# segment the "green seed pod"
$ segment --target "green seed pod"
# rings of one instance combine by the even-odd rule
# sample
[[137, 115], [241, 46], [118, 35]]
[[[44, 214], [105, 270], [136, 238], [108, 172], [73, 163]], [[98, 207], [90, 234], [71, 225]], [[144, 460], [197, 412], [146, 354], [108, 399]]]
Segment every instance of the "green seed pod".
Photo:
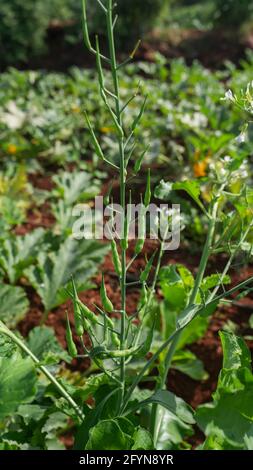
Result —
[[147, 100], [147, 96], [145, 97], [140, 110], [138, 115], [137, 116], [134, 120], [132, 126], [132, 131], [134, 131], [139, 123], [145, 110]]
[[151, 194], [150, 177], [150, 169], [148, 169], [147, 180], [146, 189], [144, 199], [144, 203], [146, 207], [149, 205], [151, 198]]
[[145, 240], [143, 239], [138, 239], [135, 246], [135, 254], [138, 255], [143, 249]]
[[73, 294], [74, 317], [75, 327], [75, 328], [77, 335], [81, 337], [83, 335], [84, 331], [82, 315], [80, 307], [76, 289], [73, 278], [71, 278]]
[[118, 336], [115, 332], [111, 332], [111, 338], [112, 342], [116, 347], [120, 347], [120, 341]]
[[76, 357], [78, 353], [77, 352], [76, 346], [73, 340], [72, 334], [69, 321], [68, 315], [66, 313], [66, 323], [67, 321], [66, 328], [66, 339], [68, 350], [69, 353], [72, 358]]
[[118, 252], [117, 247], [115, 240], [112, 240], [111, 242], [112, 256], [114, 267], [116, 272], [118, 276], [121, 276], [121, 264]]
[[146, 153], [149, 147], [148, 145], [143, 152], [142, 152], [140, 156], [136, 161], [134, 167], [134, 173], [136, 174], [140, 171], [143, 160]]
[[139, 216], [138, 225], [138, 239], [135, 246], [135, 254], [138, 255], [142, 250], [144, 245], [146, 232], [146, 209], [144, 205], [142, 203]]
[[109, 357], [116, 358], [120, 358], [124, 357], [126, 358], [130, 356], [135, 354], [135, 353], [139, 351], [140, 347], [141, 346], [136, 346], [138, 347], [133, 347], [128, 349], [122, 350], [110, 351], [106, 351]]
[[140, 276], [140, 281], [142, 282], [146, 282], [149, 276], [153, 263], [156, 254], [156, 250], [152, 255], [147, 264], [145, 268], [142, 272]]
[[107, 294], [104, 282], [104, 277], [102, 274], [102, 282], [100, 290], [100, 295], [102, 303], [102, 304], [104, 308], [107, 312], [112, 312], [114, 309], [114, 307], [112, 303], [108, 297]]
[[147, 289], [145, 285], [145, 284], [144, 282], [142, 286], [141, 293], [140, 302], [142, 306], [146, 304], [148, 300], [148, 296]]
[[98, 324], [99, 321], [95, 313], [93, 312], [79, 300], [79, 308], [80, 306], [81, 313], [83, 317], [83, 321], [84, 323], [86, 319], [87, 320], [89, 321], [93, 324]]
[[85, 113], [85, 117], [86, 121], [91, 137], [93, 143], [94, 149], [97, 155], [100, 159], [104, 160], [104, 155], [99, 143], [92, 128], [90, 121], [86, 112]]

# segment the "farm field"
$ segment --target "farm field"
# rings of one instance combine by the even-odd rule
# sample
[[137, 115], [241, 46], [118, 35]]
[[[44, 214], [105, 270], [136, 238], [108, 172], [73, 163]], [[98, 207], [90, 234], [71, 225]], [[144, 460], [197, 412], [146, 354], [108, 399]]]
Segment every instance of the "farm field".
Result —
[[[213, 66], [197, 58], [169, 57], [159, 49], [150, 56], [138, 42], [129, 57], [123, 51], [118, 55], [112, 1], [99, 3], [107, 25], [103, 34], [109, 46], [89, 32], [88, 2], [83, 2], [84, 53], [92, 55], [87, 67], [72, 66], [64, 71], [4, 65], [0, 80], [0, 450], [244, 450], [252, 450], [253, 384], [251, 357], [253, 348], [252, 179], [253, 51], [248, 47], [232, 62], [233, 54]], [[174, 14], [174, 21], [181, 21], [185, 14], [183, 9]], [[139, 212], [133, 216], [127, 209], [131, 203]]]

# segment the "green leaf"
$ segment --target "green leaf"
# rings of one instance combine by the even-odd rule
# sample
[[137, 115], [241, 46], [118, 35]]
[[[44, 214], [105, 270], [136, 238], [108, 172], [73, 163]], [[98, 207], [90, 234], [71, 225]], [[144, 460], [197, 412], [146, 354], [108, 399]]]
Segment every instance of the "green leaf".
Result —
[[0, 420], [15, 413], [19, 406], [24, 403], [29, 403], [35, 398], [37, 377], [34, 365], [30, 358], [23, 358], [17, 353], [10, 358], [0, 358]]
[[[222, 277], [222, 275], [218, 274], [212, 274], [212, 275], [205, 277], [202, 282], [200, 287], [203, 292], [206, 292], [211, 289], [219, 285], [226, 285], [230, 283], [231, 281], [230, 276], [226, 275]], [[222, 278], [222, 282], [221, 280]]]
[[133, 450], [153, 450], [154, 448], [152, 437], [151, 435], [146, 429], [139, 427], [134, 433], [133, 437], [134, 443], [132, 447], [130, 448]]
[[39, 421], [44, 415], [47, 409], [48, 408], [35, 404], [26, 404], [18, 406], [17, 414], [23, 418], [26, 425], [27, 425], [32, 421]]
[[14, 285], [23, 274], [25, 268], [32, 264], [36, 256], [39, 252], [45, 237], [45, 232], [43, 228], [39, 228], [29, 233], [24, 236], [16, 236], [10, 237], [4, 241], [0, 249], [0, 266], [4, 271], [7, 275], [11, 283]]
[[18, 322], [23, 319], [29, 307], [29, 303], [24, 290], [20, 287], [16, 287], [4, 284], [0, 284], [0, 296], [1, 300], [0, 307], [0, 320], [4, 322], [8, 328], [15, 328]]
[[208, 377], [208, 375], [204, 368], [202, 361], [197, 358], [195, 354], [188, 350], [180, 350], [176, 351], [173, 357], [173, 361], [171, 367], [185, 374], [191, 378], [195, 380], [206, 380]]
[[[229, 446], [246, 449], [252, 434], [253, 408], [252, 395], [253, 397], [253, 377], [250, 366], [250, 353], [246, 345], [242, 339], [231, 333], [226, 332], [222, 332], [221, 335], [224, 354], [223, 368], [220, 373], [218, 382], [217, 389], [213, 395], [213, 402], [198, 407], [195, 414], [197, 424], [209, 439], [205, 445], [217, 445], [217, 449], [224, 448], [225, 450]], [[215, 444], [212, 436], [216, 436], [218, 440]]]
[[47, 312], [67, 300], [68, 296], [64, 288], [68, 285], [71, 275], [73, 275], [78, 288], [88, 288], [89, 284], [87, 282], [96, 271], [103, 260], [104, 256], [108, 250], [108, 245], [103, 244], [96, 241], [88, 240], [83, 240], [79, 241], [68, 238], [60, 247], [58, 251], [49, 253], [41, 253], [38, 257], [38, 264], [27, 269], [25, 273], [29, 280], [40, 296]]
[[61, 430], [65, 428], [66, 428], [67, 423], [67, 419], [68, 419], [66, 415], [58, 411], [59, 412], [51, 413], [41, 430], [45, 435], [45, 442], [47, 450], [64, 450], [65, 448], [63, 444], [58, 438], [57, 433]]
[[181, 398], [166, 390], [159, 390], [152, 395], [147, 399], [139, 403], [136, 407], [141, 408], [150, 404], [155, 403], [169, 410], [173, 414], [174, 414], [184, 422], [188, 424], [194, 424], [195, 422], [193, 415], [193, 411], [189, 405]]
[[162, 407], [158, 407], [157, 412], [157, 418], [158, 426], [156, 444], [156, 450], [172, 450], [179, 449], [181, 444], [185, 438], [190, 436], [194, 433], [191, 425], [185, 423], [174, 414], [168, 410]]
[[221, 339], [223, 350], [223, 369], [237, 369], [241, 367], [245, 367], [251, 370], [251, 356], [250, 352], [243, 339], [231, 333], [223, 331], [220, 331], [219, 334]]
[[55, 336], [54, 330], [52, 328], [44, 326], [39, 326], [31, 330], [29, 334], [27, 342], [30, 350], [42, 361], [48, 363], [48, 359], [54, 363], [62, 360], [69, 362], [71, 359], [66, 351], [62, 347], [58, 341]]
[[95, 426], [91, 429], [89, 435], [89, 439], [86, 445], [85, 450], [130, 450], [133, 443], [133, 439], [129, 435], [124, 433], [121, 429], [117, 421], [118, 420], [111, 419], [109, 420], [102, 420]]
[[189, 181], [177, 182], [172, 185], [172, 189], [175, 190], [182, 190], [186, 192], [205, 213], [205, 209], [200, 199], [200, 184], [198, 181], [192, 180], [193, 181]]

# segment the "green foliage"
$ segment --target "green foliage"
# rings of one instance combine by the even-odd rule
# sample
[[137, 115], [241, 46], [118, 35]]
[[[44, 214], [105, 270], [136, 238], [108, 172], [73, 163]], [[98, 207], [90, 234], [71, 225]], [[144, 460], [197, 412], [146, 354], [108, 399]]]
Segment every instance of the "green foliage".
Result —
[[253, 378], [251, 366], [251, 355], [243, 339], [227, 332], [221, 332], [220, 335], [224, 352], [223, 367], [220, 373], [217, 388], [213, 396], [213, 402], [208, 404], [199, 406], [196, 412], [196, 419], [199, 426], [208, 438], [204, 445], [204, 449], [241, 449], [248, 450], [252, 436], [252, 424], [253, 410], [251, 396], [252, 396]]
[[40, 252], [37, 258], [37, 264], [27, 269], [25, 273], [31, 284], [37, 291], [41, 298], [47, 312], [65, 301], [69, 296], [65, 290], [70, 280], [71, 275], [75, 276], [78, 287], [84, 289], [91, 285], [88, 281], [93, 274], [95, 273], [105, 254], [108, 250], [108, 246], [95, 241], [86, 240], [78, 241], [67, 238], [65, 242], [61, 244], [58, 250], [47, 253]]
[[0, 358], [0, 418], [2, 419], [13, 414], [21, 403], [28, 403], [32, 401], [35, 395], [37, 378], [36, 377], [35, 366], [30, 358], [22, 358], [19, 354], [15, 354], [10, 358]]
[[[161, 10], [169, 4], [169, 0], [146, 0], [144, 5], [142, 0], [119, 0], [117, 3], [117, 12], [119, 16], [118, 19], [115, 32], [115, 36], [118, 44], [125, 49], [131, 47], [133, 48], [134, 43], [141, 38], [154, 27], [155, 23], [159, 17]], [[92, 1], [88, 0], [87, 6], [90, 13], [91, 26], [91, 30], [97, 33], [103, 33], [105, 30], [105, 22], [103, 13], [99, 5]]]
[[24, 2], [21, 0], [1, 0], [1, 7], [0, 45], [1, 61], [2, 65], [18, 62], [23, 62], [33, 55], [41, 53], [45, 51], [45, 43], [47, 31], [50, 21], [57, 17], [57, 19], [62, 19], [71, 16], [70, 4], [70, 0], [53, 0], [52, 2], [48, 0], [27, 0]]
[[247, 0], [233, 1], [235, 0], [214, 0], [215, 5], [216, 9], [215, 13], [216, 21], [219, 23], [228, 27], [236, 27], [241, 26], [244, 22], [249, 20], [250, 16], [253, 12], [253, 6], [251, 2]]
[[7, 326], [11, 328], [15, 328], [16, 324], [23, 319], [29, 307], [29, 303], [24, 290], [20, 287], [12, 286], [5, 284], [0, 284], [0, 295], [1, 299], [0, 310], [0, 320], [4, 322]]

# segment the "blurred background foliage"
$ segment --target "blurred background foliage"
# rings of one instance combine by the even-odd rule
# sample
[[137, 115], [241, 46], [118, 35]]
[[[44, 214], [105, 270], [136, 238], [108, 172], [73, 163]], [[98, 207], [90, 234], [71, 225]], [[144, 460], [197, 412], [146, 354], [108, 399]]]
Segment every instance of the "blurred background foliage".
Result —
[[[174, 27], [179, 24], [181, 28], [195, 28], [203, 30], [222, 27], [239, 31], [244, 24], [250, 22], [253, 15], [253, 2], [248, 0], [144, 0], [117, 0], [117, 7], [120, 20], [117, 25], [117, 40], [122, 50], [128, 50], [130, 43], [143, 36], [155, 27], [163, 28]], [[24, 64], [33, 57], [45, 54], [48, 46], [48, 32], [53, 28], [62, 28], [64, 32], [64, 41], [74, 44], [81, 42], [81, 0], [1, 0], [0, 9], [1, 13], [0, 34], [0, 66]], [[88, 0], [88, 8], [90, 16], [91, 29], [94, 34], [103, 30], [103, 18], [95, 0]]]

